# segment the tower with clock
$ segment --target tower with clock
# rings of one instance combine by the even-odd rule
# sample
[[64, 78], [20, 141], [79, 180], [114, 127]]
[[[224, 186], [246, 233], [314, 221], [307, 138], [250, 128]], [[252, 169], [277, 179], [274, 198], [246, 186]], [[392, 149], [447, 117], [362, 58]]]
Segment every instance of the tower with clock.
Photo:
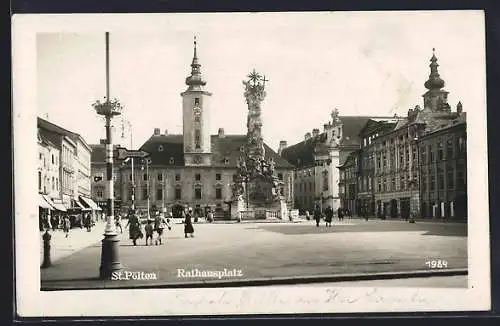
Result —
[[191, 68], [191, 75], [187, 77], [185, 82], [188, 87], [187, 90], [181, 93], [183, 106], [183, 133], [184, 159], [186, 165], [211, 165], [211, 142], [209, 118], [210, 118], [210, 100], [212, 93], [205, 90], [206, 81], [203, 78], [201, 72], [201, 66], [198, 60], [196, 36], [194, 42], [194, 53]]

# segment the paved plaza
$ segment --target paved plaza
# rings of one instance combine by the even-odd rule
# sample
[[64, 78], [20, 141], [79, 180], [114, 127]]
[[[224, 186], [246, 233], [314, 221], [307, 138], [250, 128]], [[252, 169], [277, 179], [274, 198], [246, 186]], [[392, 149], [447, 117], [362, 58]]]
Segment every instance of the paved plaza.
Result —
[[[437, 272], [456, 271], [465, 274], [467, 267], [467, 225], [459, 223], [443, 223], [421, 222], [411, 224], [403, 221], [359, 220], [347, 220], [335, 223], [329, 229], [322, 223], [318, 229], [313, 221], [298, 223], [242, 223], [220, 224], [195, 224], [195, 237], [186, 239], [183, 233], [183, 224], [176, 224], [167, 233], [167, 242], [159, 246], [146, 246], [143, 238], [137, 246], [133, 246], [126, 231], [121, 236], [120, 249], [120, 259], [123, 269], [122, 277], [127, 271], [129, 279], [102, 281], [98, 279], [101, 249], [99, 240], [84, 249], [54, 261], [51, 268], [41, 269], [42, 289], [51, 290], [59, 289], [122, 288], [155, 286], [169, 287], [218, 282], [272, 280], [290, 280], [323, 279], [328, 283], [331, 277], [351, 275], [365, 276], [398, 273], [405, 275], [417, 272], [429, 273], [430, 268], [426, 263], [433, 260], [440, 260], [446, 262], [447, 267], [433, 270]], [[150, 279], [143, 279], [147, 273]]]

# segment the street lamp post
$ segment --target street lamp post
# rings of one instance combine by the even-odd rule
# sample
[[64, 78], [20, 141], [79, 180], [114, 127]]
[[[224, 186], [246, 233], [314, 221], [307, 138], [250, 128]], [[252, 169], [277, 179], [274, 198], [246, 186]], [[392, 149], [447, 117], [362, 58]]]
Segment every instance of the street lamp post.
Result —
[[115, 271], [121, 270], [121, 265], [119, 261], [118, 244], [119, 242], [114, 221], [114, 195], [113, 172], [113, 152], [112, 135], [111, 120], [113, 117], [121, 114], [122, 106], [116, 99], [110, 102], [109, 91], [109, 32], [105, 33], [106, 46], [106, 95], [104, 103], [97, 101], [92, 105], [96, 113], [105, 117], [106, 141], [106, 162], [108, 189], [107, 210], [107, 221], [102, 244], [100, 274], [100, 279], [109, 279]]
[[[145, 159], [146, 171], [146, 179], [147, 179], [146, 183], [147, 201], [147, 217], [149, 220], [150, 216], [150, 198], [149, 179], [149, 159], [147, 158]], [[144, 170], [144, 166], [143, 167], [142, 165], [141, 170]]]

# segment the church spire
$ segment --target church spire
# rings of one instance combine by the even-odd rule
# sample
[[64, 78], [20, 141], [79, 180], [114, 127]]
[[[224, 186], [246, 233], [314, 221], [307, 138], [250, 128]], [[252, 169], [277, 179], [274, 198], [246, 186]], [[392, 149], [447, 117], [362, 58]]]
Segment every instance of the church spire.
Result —
[[194, 47], [193, 53], [193, 57], [191, 65], [191, 75], [186, 78], [186, 83], [189, 87], [191, 89], [195, 88], [199, 88], [206, 85], [206, 81], [203, 80], [201, 73], [201, 68], [200, 70], [201, 65], [199, 63], [197, 53], [197, 40], [195, 35], [194, 38], [193, 48]]
[[439, 90], [444, 87], [445, 83], [440, 77], [439, 73], [438, 72], [438, 68], [439, 64], [437, 63], [437, 59], [435, 55], [435, 50], [433, 47], [433, 53], [431, 59], [430, 58], [431, 64], [429, 65], [430, 69], [430, 73], [429, 78], [424, 84], [425, 88], [429, 90]]

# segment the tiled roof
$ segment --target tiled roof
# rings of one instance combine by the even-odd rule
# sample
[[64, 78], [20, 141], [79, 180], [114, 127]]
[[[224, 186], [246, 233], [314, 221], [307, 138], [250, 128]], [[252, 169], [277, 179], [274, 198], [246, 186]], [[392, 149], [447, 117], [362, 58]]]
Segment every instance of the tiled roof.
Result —
[[[309, 166], [314, 164], [314, 149], [316, 145], [316, 142], [321, 141], [326, 133], [324, 132], [317, 136], [290, 146], [282, 150], [282, 155], [285, 159], [296, 167]], [[395, 118], [393, 117], [381, 117], [359, 116], [339, 116], [339, 118], [342, 123], [342, 130], [343, 138], [340, 143], [340, 146], [351, 147], [355, 147], [360, 146], [361, 142], [359, 135], [360, 132], [367, 122], [371, 119], [378, 119], [390, 120]]]
[[70, 131], [67, 130], [57, 125], [39, 117], [38, 117], [37, 121], [38, 125], [39, 128], [61, 135], [67, 136], [74, 141], [76, 141], [79, 135]]
[[50, 144], [56, 148], [61, 150], [60, 134], [43, 128], [38, 128], [39, 133], [42, 140]]
[[[183, 135], [177, 134], [171, 135], [152, 135], [139, 149], [149, 153], [151, 161], [153, 165], [161, 165], [184, 166], [184, 158]], [[240, 147], [245, 145], [247, 141], [246, 135], [224, 135], [222, 138], [217, 135], [211, 135], [212, 166], [216, 167], [230, 167], [235, 168], [240, 154]], [[265, 150], [265, 155], [266, 159], [274, 158], [276, 168], [293, 168], [289, 163], [280, 156], [266, 144], [264, 144]], [[171, 156], [174, 160], [174, 164], [170, 164]], [[224, 164], [227, 157], [228, 163]], [[160, 151], [160, 145], [163, 149]]]

